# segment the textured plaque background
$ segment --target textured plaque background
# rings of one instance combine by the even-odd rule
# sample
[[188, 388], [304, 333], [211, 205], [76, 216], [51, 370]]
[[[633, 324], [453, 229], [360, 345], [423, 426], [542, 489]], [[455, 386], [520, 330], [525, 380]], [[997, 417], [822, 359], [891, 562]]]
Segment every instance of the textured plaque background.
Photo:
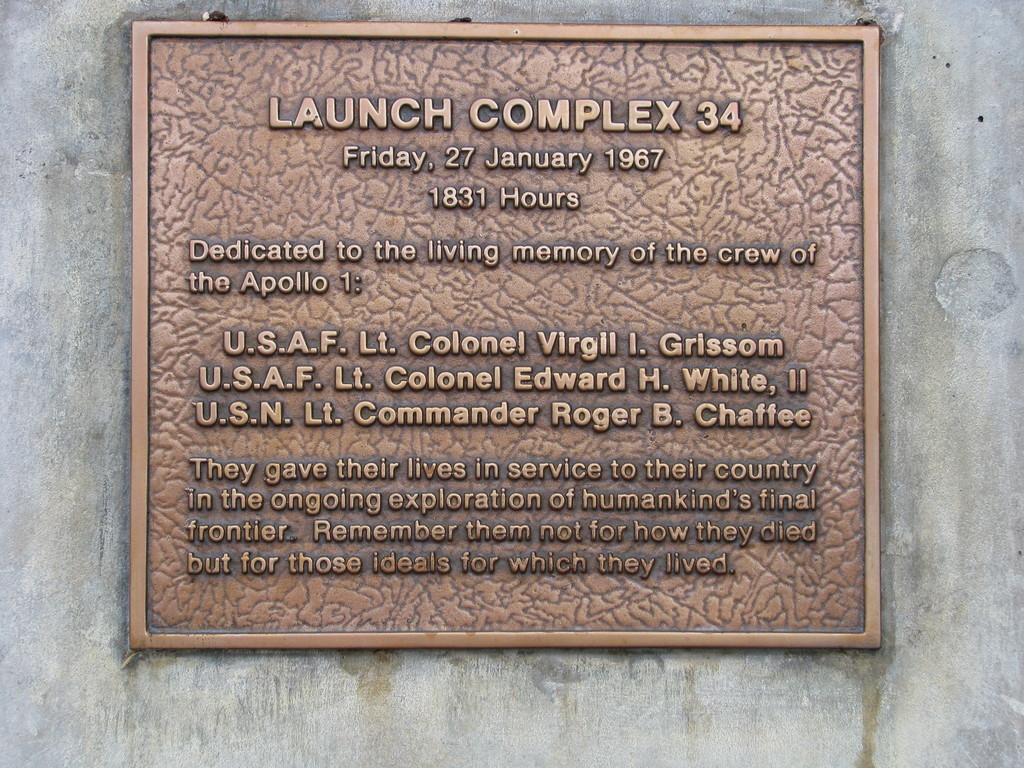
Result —
[[[150, 633], [397, 633], [585, 631], [681, 632], [864, 633], [866, 620], [863, 49], [860, 43], [541, 42], [156, 37], [150, 42], [149, 131], [148, 513], [144, 620]], [[348, 554], [348, 548], [308, 541], [313, 518], [297, 513], [195, 515], [218, 523], [254, 518], [292, 524], [300, 543], [196, 547], [183, 536], [189, 455], [224, 459], [319, 458], [542, 459], [817, 460], [818, 511], [789, 517], [819, 524], [814, 545], [750, 544], [747, 548], [687, 543], [687, 554], [729, 554], [736, 574], [720, 578], [532, 575], [300, 577], [188, 576], [182, 568], [186, 551]], [[720, 429], [620, 430], [477, 428], [198, 428], [193, 418], [199, 365], [228, 363], [219, 345], [224, 330], [340, 328], [350, 349], [358, 330], [385, 330], [400, 342], [414, 329], [484, 333], [549, 330], [638, 332], [649, 343], [665, 332], [782, 337], [787, 349], [784, 359], [748, 361], [781, 385], [791, 365], [808, 366], [814, 379], [807, 399], [775, 398], [779, 406], [810, 407], [816, 418], [810, 430]], [[213, 239], [427, 242], [428, 237], [502, 243], [634, 243], [679, 241], [709, 245], [819, 243], [821, 254], [814, 268], [656, 265], [500, 265], [358, 265], [365, 292], [311, 297], [197, 296], [186, 291], [187, 241], [194, 237]], [[477, 98], [679, 98], [688, 121], [680, 135], [472, 131], [463, 108]], [[270, 96], [450, 96], [456, 102], [454, 131], [269, 131], [265, 121]], [[594, 150], [594, 168], [585, 176], [538, 171], [439, 171], [434, 174], [340, 168], [340, 151], [347, 142], [427, 149], [438, 166], [446, 145], [476, 145], [480, 161], [490, 147]], [[580, 190], [584, 201], [581, 211], [434, 211], [425, 190], [440, 183]], [[673, 392], [662, 398], [631, 392], [547, 397], [532, 393], [461, 394], [447, 402], [545, 404], [554, 398], [592, 405], [648, 404], [656, 398], [679, 403], [687, 414], [701, 400], [723, 400], [736, 407], [758, 401], [753, 395], [686, 395], [678, 379], [679, 366], [744, 364], [740, 361], [653, 358], [645, 361], [672, 373]], [[605, 522], [677, 523], [709, 518], [718, 523], [767, 523], [786, 514], [575, 512], [563, 515], [433, 513], [422, 522], [552, 522], [597, 518]], [[663, 171], [649, 174], [614, 173], [597, 167], [604, 149], [616, 146], [665, 147]], [[706, 136], [693, 129], [695, 103], [705, 98], [743, 103], [743, 130]], [[534, 543], [528, 545], [454, 544], [450, 548], [518, 555], [528, 550], [661, 554], [666, 546]], [[355, 490], [471, 489], [562, 490], [572, 483], [400, 482], [352, 485]], [[326, 382], [333, 363], [362, 364], [377, 383], [386, 364], [351, 358], [249, 360], [260, 370], [270, 363], [312, 363]], [[482, 369], [501, 363], [560, 364], [537, 354], [523, 361], [423, 357], [412, 365]], [[372, 398], [382, 403], [444, 403], [444, 393], [386, 394], [378, 384]], [[290, 266], [206, 264], [208, 271], [239, 277], [247, 270], [284, 275]], [[670, 490], [673, 483], [589, 483], [592, 490]], [[413, 519], [384, 511], [379, 517], [322, 514], [338, 522], [396, 523]], [[445, 550], [438, 544], [363, 546], [408, 554]], [[619, 357], [577, 366], [600, 371], [644, 361]], [[295, 416], [314, 393], [277, 395]], [[686, 489], [757, 488], [763, 484], [682, 484]], [[335, 278], [341, 264], [298, 265]], [[322, 395], [349, 406], [359, 397], [325, 391]]]

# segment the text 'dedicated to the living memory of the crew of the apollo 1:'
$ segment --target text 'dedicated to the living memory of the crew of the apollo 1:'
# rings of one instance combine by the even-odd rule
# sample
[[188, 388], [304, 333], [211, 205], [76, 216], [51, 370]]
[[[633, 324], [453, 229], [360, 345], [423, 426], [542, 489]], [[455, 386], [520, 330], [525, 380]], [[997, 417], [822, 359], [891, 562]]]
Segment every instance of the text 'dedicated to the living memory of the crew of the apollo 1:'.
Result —
[[136, 647], [669, 646], [673, 645], [871, 647], [879, 644], [877, 146], [878, 36], [876, 28], [709, 28], [443, 24], [242, 24], [138, 22], [134, 29], [133, 95], [134, 196], [131, 643]]

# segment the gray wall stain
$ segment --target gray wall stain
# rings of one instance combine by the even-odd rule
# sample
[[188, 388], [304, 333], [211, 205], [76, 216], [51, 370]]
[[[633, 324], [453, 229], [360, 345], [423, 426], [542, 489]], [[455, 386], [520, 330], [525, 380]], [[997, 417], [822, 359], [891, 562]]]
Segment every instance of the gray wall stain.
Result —
[[990, 250], [974, 249], [952, 256], [946, 261], [935, 285], [936, 298], [951, 319], [968, 323], [987, 320], [996, 316], [1008, 308], [1018, 293], [1018, 289], [1011, 266], [1004, 257]]

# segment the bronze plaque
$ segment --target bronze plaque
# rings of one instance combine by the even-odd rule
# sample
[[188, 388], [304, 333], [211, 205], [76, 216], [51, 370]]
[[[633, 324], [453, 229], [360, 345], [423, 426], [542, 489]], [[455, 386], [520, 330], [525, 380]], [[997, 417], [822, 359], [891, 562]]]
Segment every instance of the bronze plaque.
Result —
[[874, 647], [879, 643], [877, 125], [879, 35], [875, 28], [712, 28], [443, 24], [138, 23], [134, 27], [134, 281], [131, 640], [134, 647], [713, 646]]

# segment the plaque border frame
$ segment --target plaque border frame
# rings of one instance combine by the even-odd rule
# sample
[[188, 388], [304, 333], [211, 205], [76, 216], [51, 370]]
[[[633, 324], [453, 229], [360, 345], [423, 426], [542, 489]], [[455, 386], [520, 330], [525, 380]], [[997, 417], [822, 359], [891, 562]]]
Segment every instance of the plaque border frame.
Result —
[[[131, 81], [132, 277], [129, 642], [132, 649], [374, 649], [393, 648], [586, 648], [669, 647], [873, 649], [881, 646], [880, 497], [879, 186], [879, 67], [881, 32], [877, 26], [648, 26], [642, 25], [377, 22], [287, 22], [269, 21], [211, 22], [139, 20], [132, 23]], [[151, 40], [158, 37], [366, 38], [384, 39], [669, 42], [859, 42], [863, 49], [863, 136], [864, 400], [865, 499], [864, 558], [864, 632], [760, 632], [641, 630], [446, 632], [150, 632], [147, 621], [149, 370], [148, 362], [149, 284], [149, 53]]]

